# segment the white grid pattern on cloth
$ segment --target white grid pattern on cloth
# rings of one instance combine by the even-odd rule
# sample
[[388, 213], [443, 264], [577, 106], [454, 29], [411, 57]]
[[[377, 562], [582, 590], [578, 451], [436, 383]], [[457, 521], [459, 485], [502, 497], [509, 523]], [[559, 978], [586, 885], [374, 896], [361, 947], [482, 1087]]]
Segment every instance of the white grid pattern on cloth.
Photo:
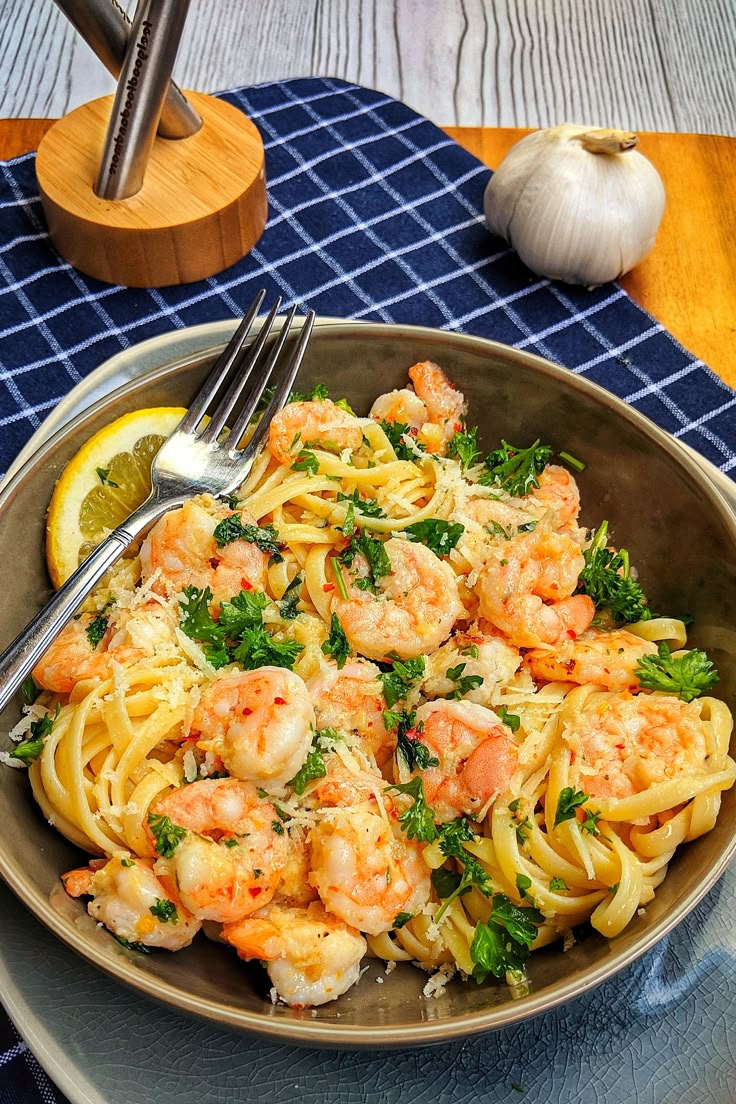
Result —
[[223, 96], [249, 113], [264, 134], [272, 215], [263, 238], [249, 256], [224, 273], [197, 284], [176, 288], [143, 290], [108, 287], [77, 273], [53, 252], [45, 233], [30, 154], [3, 165], [0, 187], [0, 325], [0, 469], [4, 469], [50, 408], [101, 360], [124, 347], [165, 330], [237, 313], [257, 284], [280, 290], [286, 300], [337, 316], [428, 324], [491, 337], [535, 352], [594, 379], [697, 448], [726, 472], [736, 468], [735, 402], [731, 391], [613, 284], [589, 293], [533, 277], [507, 248], [488, 236], [482, 221], [482, 194], [489, 172], [429, 122], [383, 94], [333, 80], [308, 79], [233, 90]]
[[[250, 115], [264, 134], [271, 215], [265, 234], [249, 256], [228, 270], [198, 284], [162, 289], [127, 289], [103, 285], [73, 270], [51, 247], [44, 227], [30, 154], [0, 165], [0, 366], [0, 471], [5, 468], [45, 415], [75, 382], [120, 349], [164, 331], [238, 314], [257, 286], [280, 290], [287, 300], [329, 315], [417, 323], [479, 334], [543, 355], [595, 380], [704, 453], [727, 473], [736, 469], [736, 395], [614, 284], [591, 292], [559, 286], [532, 276], [505, 245], [489, 237], [482, 223], [482, 196], [489, 171], [425, 119], [383, 94], [334, 80], [310, 79], [274, 83], [221, 94]], [[26, 1046], [14, 1034], [0, 1059], [6, 1083], [19, 1062], [28, 1067], [40, 1101], [60, 1100]]]

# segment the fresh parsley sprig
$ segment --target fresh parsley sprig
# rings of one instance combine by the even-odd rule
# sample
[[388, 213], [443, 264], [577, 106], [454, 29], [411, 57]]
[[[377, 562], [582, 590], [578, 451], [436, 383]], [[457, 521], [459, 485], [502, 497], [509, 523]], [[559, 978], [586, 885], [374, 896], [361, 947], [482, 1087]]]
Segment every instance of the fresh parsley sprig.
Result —
[[549, 445], [541, 445], [538, 438], [532, 445], [525, 449], [514, 446], [503, 440], [500, 446], [489, 454], [486, 460], [486, 470], [478, 481], [483, 485], [497, 485], [513, 497], [523, 497], [539, 486], [539, 476], [549, 462], [553, 451]]
[[36, 760], [42, 752], [45, 741], [52, 731], [60, 711], [61, 706], [57, 703], [55, 712], [52, 717], [47, 711], [41, 718], [31, 722], [29, 730], [31, 735], [12, 749], [9, 753], [9, 757], [27, 765]]
[[465, 661], [455, 666], [447, 669], [446, 673], [446, 677], [455, 684], [455, 689], [447, 696], [451, 699], [456, 700], [462, 699], [465, 695], [481, 686], [483, 682], [483, 677], [479, 675], [464, 675], [463, 673], [467, 665]]
[[174, 824], [167, 815], [148, 813], [147, 822], [155, 841], [156, 851], [160, 858], [171, 858], [179, 845], [186, 836], [187, 830], [181, 826]]
[[276, 564], [284, 561], [280, 550], [282, 546], [278, 540], [278, 533], [273, 525], [260, 526], [242, 522], [241, 514], [233, 513], [220, 521], [215, 528], [213, 533], [215, 541], [218, 547], [223, 547], [227, 544], [239, 539], [256, 545], [261, 551], [269, 553]]
[[659, 642], [657, 655], [644, 655], [638, 661], [635, 673], [642, 688], [676, 694], [685, 702], [690, 702], [704, 692], [712, 688], [719, 679], [719, 675], [704, 651], [693, 649], [676, 659], [665, 642]]
[[455, 433], [450, 439], [447, 446], [447, 456], [459, 459], [461, 464], [461, 470], [465, 471], [475, 463], [482, 454], [477, 442], [478, 426], [469, 429], [465, 428]]
[[[415, 435], [408, 424], [382, 421], [380, 425], [387, 437], [398, 459], [416, 462], [419, 458], [414, 450], [417, 449], [422, 452], [426, 451], [423, 445], [415, 439]], [[413, 448], [406, 443], [405, 437], [411, 438], [413, 442]]]
[[324, 654], [332, 657], [340, 670], [344, 666], [348, 657], [351, 653], [351, 647], [337, 615], [334, 612], [331, 616], [330, 631], [327, 640], [321, 645], [321, 649]]
[[301, 796], [310, 781], [326, 776], [327, 771], [324, 759], [325, 743], [332, 744], [340, 738], [335, 729], [329, 728], [315, 732], [312, 744], [304, 764], [293, 778], [288, 783], [294, 790], [297, 795]]
[[425, 660], [423, 656], [402, 660], [393, 654], [391, 665], [384, 663], [379, 675], [382, 685], [387, 707], [391, 709], [397, 701], [402, 700], [416, 683], [425, 675]]
[[269, 598], [262, 592], [243, 590], [221, 605], [218, 620], [214, 620], [209, 609], [213, 596], [209, 588], [200, 589], [190, 586], [184, 588], [180, 607], [182, 615], [181, 628], [184, 633], [201, 644], [208, 660], [216, 669], [234, 661], [244, 669], [251, 670], [266, 665], [283, 667], [291, 670], [298, 655], [304, 646], [294, 641], [277, 641], [267, 630], [263, 623], [263, 612], [269, 604]]
[[631, 574], [628, 552], [624, 549], [614, 552], [606, 547], [608, 521], [603, 521], [594, 536], [588, 548], [583, 551], [585, 565], [579, 578], [576, 593], [583, 593], [589, 596], [598, 610], [605, 609], [609, 611], [614, 621], [630, 623], [651, 618], [647, 600], [641, 587]]
[[350, 536], [350, 540], [347, 546], [339, 555], [339, 562], [348, 567], [352, 565], [356, 555], [362, 554], [367, 562], [369, 572], [368, 576], [358, 577], [353, 582], [359, 589], [376, 591], [377, 580], [391, 574], [391, 564], [383, 541], [372, 536], [364, 529], [356, 530]]
[[387, 787], [386, 791], [395, 791], [413, 798], [413, 803], [397, 818], [408, 839], [416, 839], [421, 842], [432, 843], [437, 837], [437, 830], [435, 826], [432, 811], [425, 799], [423, 782], [421, 777], [417, 775], [406, 783], [397, 783]]
[[417, 725], [415, 712], [408, 712], [404, 710], [399, 712], [393, 711], [384, 711], [383, 716], [385, 725], [388, 731], [396, 729], [397, 733], [397, 750], [401, 755], [409, 771], [419, 770], [423, 771], [439, 764], [438, 757], [432, 756], [429, 749], [421, 740], [422, 724]]
[[432, 551], [439, 556], [448, 555], [456, 546], [465, 529], [461, 523], [447, 521], [442, 519], [430, 518], [406, 526], [404, 531], [411, 541], [425, 544]]
[[471, 958], [474, 964], [473, 976], [480, 985], [490, 974], [500, 979], [508, 972], [523, 973], [524, 964], [529, 955], [539, 927], [544, 923], [543, 914], [533, 907], [519, 907], [503, 894], [494, 894], [488, 923], [479, 922], [476, 926], [475, 934], [470, 950]]

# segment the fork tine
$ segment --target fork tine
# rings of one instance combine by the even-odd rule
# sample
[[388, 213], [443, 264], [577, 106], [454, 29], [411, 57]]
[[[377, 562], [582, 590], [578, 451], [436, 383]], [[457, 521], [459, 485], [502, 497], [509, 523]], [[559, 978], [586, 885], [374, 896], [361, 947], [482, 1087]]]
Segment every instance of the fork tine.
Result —
[[215, 364], [209, 375], [177, 429], [182, 432], [190, 433], [194, 431], [205, 413], [212, 398], [226, 377], [241, 350], [266, 294], [265, 289], [261, 289], [256, 295], [240, 324]]
[[[234, 357], [231, 362], [236, 364], [237, 371], [225, 394], [212, 412], [210, 421], [201, 434], [201, 439], [206, 445], [216, 441], [229, 416], [251, 375], [273, 326], [282, 299], [278, 297], [251, 346]], [[265, 386], [267, 380], [264, 380], [256, 399], [256, 404]], [[255, 387], [258, 388], [260, 381], [256, 381]], [[267, 368], [271, 367], [269, 360]]]
[[[266, 407], [255, 431], [246, 449], [250, 456], [259, 449], [273, 417], [285, 404], [304, 357], [314, 324], [316, 315], [314, 311], [309, 311], [304, 320], [297, 343], [291, 358], [272, 397]], [[247, 426], [250, 419], [245, 417], [245, 409], [233, 427], [232, 438], [237, 442]], [[295, 309], [293, 307], [284, 327], [286, 331], [290, 327]], [[275, 363], [283, 341], [278, 350], [274, 349], [271, 360]], [[269, 375], [273, 366], [269, 360]]]

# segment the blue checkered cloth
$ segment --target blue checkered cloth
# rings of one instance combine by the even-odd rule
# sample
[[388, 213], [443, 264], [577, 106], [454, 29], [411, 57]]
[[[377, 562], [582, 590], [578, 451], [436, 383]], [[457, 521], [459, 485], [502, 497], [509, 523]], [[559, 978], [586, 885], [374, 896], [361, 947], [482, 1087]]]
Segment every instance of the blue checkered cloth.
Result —
[[260, 285], [322, 315], [427, 325], [477, 334], [533, 351], [605, 386], [729, 473], [736, 467], [736, 398], [732, 391], [613, 283], [590, 292], [536, 278], [484, 225], [481, 200], [490, 171], [423, 117], [381, 93], [334, 80], [303, 79], [232, 91], [222, 97], [245, 111], [261, 129], [266, 148], [270, 217], [265, 233], [250, 255], [223, 273], [196, 284], [146, 291], [105, 285], [79, 273], [57, 255], [47, 236], [30, 153], [3, 165], [0, 190], [0, 472], [62, 396], [102, 361], [132, 344], [174, 328], [238, 315]]
[[[258, 125], [265, 141], [270, 210], [268, 228], [250, 255], [218, 276], [187, 286], [145, 290], [106, 286], [74, 270], [57, 254], [48, 239], [30, 154], [0, 165], [0, 472], [4, 470], [56, 403], [101, 362], [128, 346], [172, 329], [239, 314], [260, 286], [320, 315], [427, 325], [480, 335], [537, 353], [603, 385], [736, 477], [736, 394], [613, 283], [591, 292], [538, 279], [483, 225], [482, 196], [490, 171], [424, 118], [382, 93], [334, 80], [305, 78], [224, 93], [222, 97], [246, 112]], [[0, 1100], [9, 1104], [62, 1100], [7, 1022], [0, 1040]]]

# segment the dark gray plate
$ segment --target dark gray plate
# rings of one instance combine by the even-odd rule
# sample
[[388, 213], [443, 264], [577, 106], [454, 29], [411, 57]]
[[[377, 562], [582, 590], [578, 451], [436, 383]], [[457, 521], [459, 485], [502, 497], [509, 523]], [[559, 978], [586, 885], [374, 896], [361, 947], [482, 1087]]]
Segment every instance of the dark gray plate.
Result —
[[[618, 544], [628, 547], [654, 606], [690, 612], [697, 618], [693, 642], [707, 649], [721, 670], [720, 695], [733, 702], [735, 688], [736, 522], [723, 497], [688, 451], [605, 391], [536, 357], [476, 338], [414, 327], [346, 324], [321, 328], [315, 336], [300, 379], [308, 384], [324, 380], [335, 394], [346, 394], [357, 410], [366, 411], [376, 393], [404, 383], [407, 366], [427, 357], [440, 363], [467, 396], [484, 445], [490, 449], [501, 437], [523, 444], [540, 435], [553, 446], [584, 458], [589, 466], [580, 477], [584, 522], [592, 525], [607, 516]], [[25, 904], [59, 937], [98, 966], [150, 996], [224, 1024], [280, 1037], [285, 1041], [349, 1047], [415, 1046], [499, 1027], [551, 1008], [605, 979], [650, 947], [693, 907], [723, 870], [736, 847], [733, 825], [736, 792], [725, 795], [723, 812], [714, 832], [681, 850], [654, 902], [612, 943], [590, 933], [564, 956], [554, 947], [533, 955], [530, 965], [531, 993], [513, 1002], [504, 985], [452, 984], [439, 1001], [420, 996], [425, 977], [411, 967], [399, 969], [381, 985], [369, 984], [372, 974], [334, 1005], [304, 1013], [271, 1004], [257, 970], [237, 964], [230, 951], [204, 941], [176, 955], [138, 956], [120, 949], [61, 888], [57, 875], [79, 861], [79, 852], [51, 832], [36, 812], [22, 772], [5, 771], [0, 792], [0, 816], [16, 828], [0, 842], [0, 871]], [[144, 346], [150, 370], [104, 397], [53, 436], [38, 454], [26, 462], [0, 496], [0, 547], [5, 565], [12, 565], [12, 583], [0, 595], [1, 644], [10, 641], [49, 589], [43, 564], [43, 513], [57, 475], [80, 444], [109, 420], [137, 407], [185, 402], [198, 386], [213, 352], [200, 350], [153, 368], [151, 341]], [[23, 533], [23, 556], [18, 555], [18, 533]], [[14, 723], [17, 713], [8, 709], [7, 725]]]

